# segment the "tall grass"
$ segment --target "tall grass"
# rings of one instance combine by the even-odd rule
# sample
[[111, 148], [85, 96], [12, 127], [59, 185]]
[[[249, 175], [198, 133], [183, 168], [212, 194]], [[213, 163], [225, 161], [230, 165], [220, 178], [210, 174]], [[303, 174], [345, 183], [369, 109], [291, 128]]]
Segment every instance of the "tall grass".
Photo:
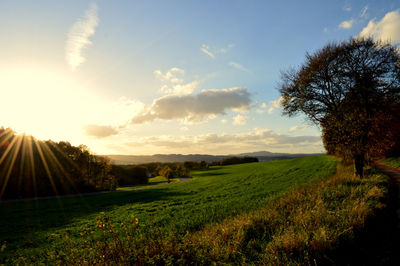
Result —
[[[92, 228], [81, 232], [81, 240], [71, 240], [67, 234], [58, 237], [63, 238], [64, 249], [56, 251], [46, 251], [44, 264], [92, 264], [96, 263], [117, 264], [226, 264], [261, 264], [286, 265], [332, 263], [337, 263], [338, 251], [342, 247], [356, 241], [358, 232], [365, 230], [366, 223], [380, 211], [386, 207], [385, 202], [388, 196], [387, 179], [380, 174], [373, 171], [363, 179], [355, 178], [351, 169], [339, 165], [335, 175], [327, 179], [291, 189], [286, 194], [267, 203], [262, 207], [227, 219], [217, 224], [209, 224], [197, 231], [187, 231], [184, 235], [167, 232], [161, 228], [152, 228], [152, 234], [143, 233], [143, 227], [140, 221], [133, 217], [122, 224], [115, 224], [106, 214], [101, 214]], [[29, 258], [21, 257], [12, 263], [25, 263]], [[116, 225], [124, 230], [115, 230]]]

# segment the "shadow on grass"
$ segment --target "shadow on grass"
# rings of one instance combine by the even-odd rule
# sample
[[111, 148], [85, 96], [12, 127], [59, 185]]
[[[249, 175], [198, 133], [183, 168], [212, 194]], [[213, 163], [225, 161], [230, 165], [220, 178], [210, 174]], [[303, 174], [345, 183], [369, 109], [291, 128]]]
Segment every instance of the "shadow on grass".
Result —
[[152, 202], [160, 200], [166, 200], [169, 198], [186, 194], [182, 193], [171, 192], [167, 190], [154, 188], [150, 190], [123, 191], [70, 198], [51, 199], [22, 202], [10, 202], [0, 204], [0, 241], [12, 242], [27, 238], [31, 234], [38, 231], [45, 231], [63, 227], [77, 219], [99, 212], [106, 212], [110, 211], [117, 206], [122, 206], [127, 204]]
[[215, 173], [207, 171], [208, 172], [198, 173], [197, 173], [193, 176], [196, 177], [202, 177], [206, 176], [208, 177], [213, 176], [226, 175], [229, 173], [223, 172], [217, 172]]

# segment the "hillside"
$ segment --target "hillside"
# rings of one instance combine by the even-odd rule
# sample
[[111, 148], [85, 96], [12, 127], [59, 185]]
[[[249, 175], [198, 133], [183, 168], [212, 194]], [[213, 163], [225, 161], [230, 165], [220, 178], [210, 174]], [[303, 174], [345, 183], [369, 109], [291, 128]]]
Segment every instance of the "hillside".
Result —
[[239, 154], [219, 155], [197, 154], [189, 154], [185, 155], [181, 154], [166, 154], [144, 155], [103, 155], [110, 159], [113, 163], [118, 165], [131, 164], [139, 164], [155, 162], [165, 163], [168, 162], [177, 162], [194, 161], [196, 162], [205, 161], [208, 163], [221, 160], [229, 157], [236, 156], [242, 157], [246, 156], [253, 157], [257, 157], [261, 161], [267, 161], [285, 159], [304, 157], [308, 156], [317, 155], [315, 154], [301, 154], [279, 153], [274, 153], [266, 151], [258, 151], [260, 152], [243, 153]]
[[[118, 192], [74, 198], [64, 198], [32, 202], [24, 202], [0, 204], [0, 215], [8, 219], [0, 219], [0, 238], [7, 241], [7, 255], [12, 256], [16, 253], [25, 256], [29, 254], [34, 257], [34, 261], [42, 260], [47, 256], [40, 255], [43, 249], [51, 250], [62, 246], [61, 239], [54, 236], [58, 236], [68, 232], [72, 239], [78, 240], [80, 232], [92, 227], [99, 213], [104, 212], [110, 215], [113, 222], [117, 224], [128, 221], [132, 215], [138, 218], [141, 224], [141, 231], [150, 233], [157, 228], [165, 232], [174, 232], [178, 235], [184, 234], [187, 230], [196, 231], [208, 224], [218, 223], [229, 217], [258, 208], [297, 185], [304, 184], [320, 179], [324, 179], [335, 172], [335, 161], [325, 156], [316, 156], [307, 158], [217, 167], [213, 167], [207, 171], [193, 172], [194, 180], [185, 183], [147, 190], [124, 192]], [[18, 251], [17, 246], [25, 246]], [[56, 239], [50, 243], [48, 239]]]
[[392, 223], [388, 220], [386, 204], [388, 196], [387, 181], [382, 175], [372, 171], [365, 179], [354, 178], [352, 169], [338, 165], [334, 158], [326, 156], [314, 156], [306, 158], [225, 166], [214, 166], [207, 170], [193, 171], [193, 180], [184, 183], [144, 190], [117, 192], [72, 198], [64, 198], [26, 202], [0, 203], [0, 214], [8, 219], [0, 219], [0, 238], [3, 242], [0, 254], [0, 264], [75, 264], [131, 264], [185, 265], [193, 263], [202, 265], [221, 264], [292, 265], [329, 264], [378, 264], [395, 262], [397, 236], [392, 229]]

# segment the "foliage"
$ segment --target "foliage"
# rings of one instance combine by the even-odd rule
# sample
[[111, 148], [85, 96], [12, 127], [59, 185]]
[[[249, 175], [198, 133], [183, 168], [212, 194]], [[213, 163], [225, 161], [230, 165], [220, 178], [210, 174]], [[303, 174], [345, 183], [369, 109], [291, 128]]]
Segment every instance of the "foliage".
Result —
[[40, 141], [31, 136], [17, 135], [10, 129], [0, 128], [0, 199], [6, 199], [68, 194], [91, 191], [106, 190], [114, 190], [116, 185], [114, 177], [111, 174], [111, 163], [107, 158], [99, 156], [92, 155], [86, 146], [82, 145], [76, 147], [67, 142]]
[[[182, 234], [169, 233], [161, 228], [154, 229], [150, 234], [146, 234], [144, 220], [131, 216], [122, 224], [103, 213], [97, 218], [96, 224], [80, 232], [79, 237], [74, 239], [65, 234], [62, 238], [63, 245], [69, 247], [59, 253], [46, 249], [43, 263], [51, 264], [55, 262], [81, 264], [166, 264], [242, 264], [285, 265], [340, 264], [349, 262], [347, 245], [352, 245], [351, 256], [357, 254], [358, 247], [354, 246], [359, 234], [374, 215], [378, 215], [378, 211], [384, 209], [387, 198], [387, 179], [376, 173], [372, 173], [366, 178], [362, 180], [354, 178], [349, 169], [339, 166], [337, 174], [330, 178], [316, 181], [305, 186], [296, 187], [248, 212], [240, 213], [231, 218], [215, 223], [210, 223], [199, 230], [189, 230]], [[374, 258], [378, 261], [371, 261], [368, 254], [350, 259], [354, 262], [380, 263], [383, 257]], [[12, 262], [21, 262], [21, 256]], [[27, 262], [25, 256], [22, 261]]]
[[135, 185], [142, 184], [147, 184], [149, 180], [149, 174], [148, 169], [142, 166], [127, 166], [113, 165], [112, 168], [112, 173], [115, 177], [117, 181], [119, 186]]
[[260, 161], [255, 157], [228, 157], [230, 158], [226, 158], [220, 161], [213, 162], [212, 164], [215, 165], [230, 165], [237, 164], [252, 163]]
[[[60, 238], [49, 241], [53, 234], [62, 235], [67, 232], [70, 239], [79, 241], [80, 237], [79, 233], [91, 227], [99, 212], [106, 212], [116, 226], [116, 231], [121, 231], [118, 225], [127, 221], [132, 213], [141, 221], [141, 231], [145, 239], [154, 234], [184, 236], [187, 231], [194, 232], [202, 229], [206, 226], [218, 223], [224, 220], [262, 207], [273, 199], [282, 195], [294, 186], [325, 178], [333, 174], [335, 170], [335, 160], [325, 156], [310, 157], [287, 160], [225, 166], [212, 167], [208, 170], [202, 170], [190, 173], [194, 178], [189, 182], [146, 190], [128, 191], [101, 194], [72, 198], [66, 198], [43, 200], [32, 202], [19, 202], [0, 204], [0, 216], [8, 219], [0, 219], [0, 241], [7, 241], [6, 257], [10, 258], [18, 256], [31, 257], [33, 261], [38, 262], [45, 260], [45, 256], [40, 253], [44, 250], [62, 250], [66, 249]], [[5, 258], [0, 255], [0, 264]]]
[[282, 103], [284, 114], [291, 116], [301, 112], [307, 115], [309, 119], [322, 127], [324, 144], [328, 152], [337, 154], [345, 158], [350, 155], [355, 163], [357, 174], [361, 176], [366, 156], [374, 157], [380, 156], [392, 148], [396, 141], [396, 130], [393, 126], [398, 119], [399, 114], [395, 111], [400, 103], [400, 56], [396, 47], [385, 43], [376, 42], [371, 39], [354, 38], [346, 42], [329, 44], [311, 55], [307, 54], [305, 63], [297, 70], [291, 70], [283, 73], [283, 83], [280, 89], [283, 98]]

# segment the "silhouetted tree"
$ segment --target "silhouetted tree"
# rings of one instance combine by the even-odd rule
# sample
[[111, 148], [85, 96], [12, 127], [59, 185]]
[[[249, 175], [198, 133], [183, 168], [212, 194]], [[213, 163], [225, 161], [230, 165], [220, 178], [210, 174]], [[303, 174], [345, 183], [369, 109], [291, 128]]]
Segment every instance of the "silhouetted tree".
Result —
[[110, 190], [115, 189], [115, 179], [111, 172], [111, 164], [108, 158], [93, 155], [88, 151], [87, 147], [83, 145], [76, 147], [67, 142], [40, 141], [31, 136], [17, 135], [10, 129], [0, 128], [0, 199], [10, 198], [31, 197], [84, 192], [102, 190]]
[[324, 145], [329, 153], [334, 153], [345, 157], [351, 157], [354, 162], [356, 173], [359, 177], [363, 177], [363, 169], [367, 155], [372, 156], [383, 153], [393, 147], [394, 140], [390, 125], [394, 118], [394, 111], [393, 106], [400, 102], [400, 59], [398, 51], [395, 47], [387, 43], [377, 42], [371, 39], [354, 38], [340, 43], [332, 43], [327, 45], [313, 54], [306, 54], [306, 61], [298, 70], [292, 69], [283, 73], [281, 89], [283, 114], [292, 116], [302, 112], [313, 122], [322, 127]]

